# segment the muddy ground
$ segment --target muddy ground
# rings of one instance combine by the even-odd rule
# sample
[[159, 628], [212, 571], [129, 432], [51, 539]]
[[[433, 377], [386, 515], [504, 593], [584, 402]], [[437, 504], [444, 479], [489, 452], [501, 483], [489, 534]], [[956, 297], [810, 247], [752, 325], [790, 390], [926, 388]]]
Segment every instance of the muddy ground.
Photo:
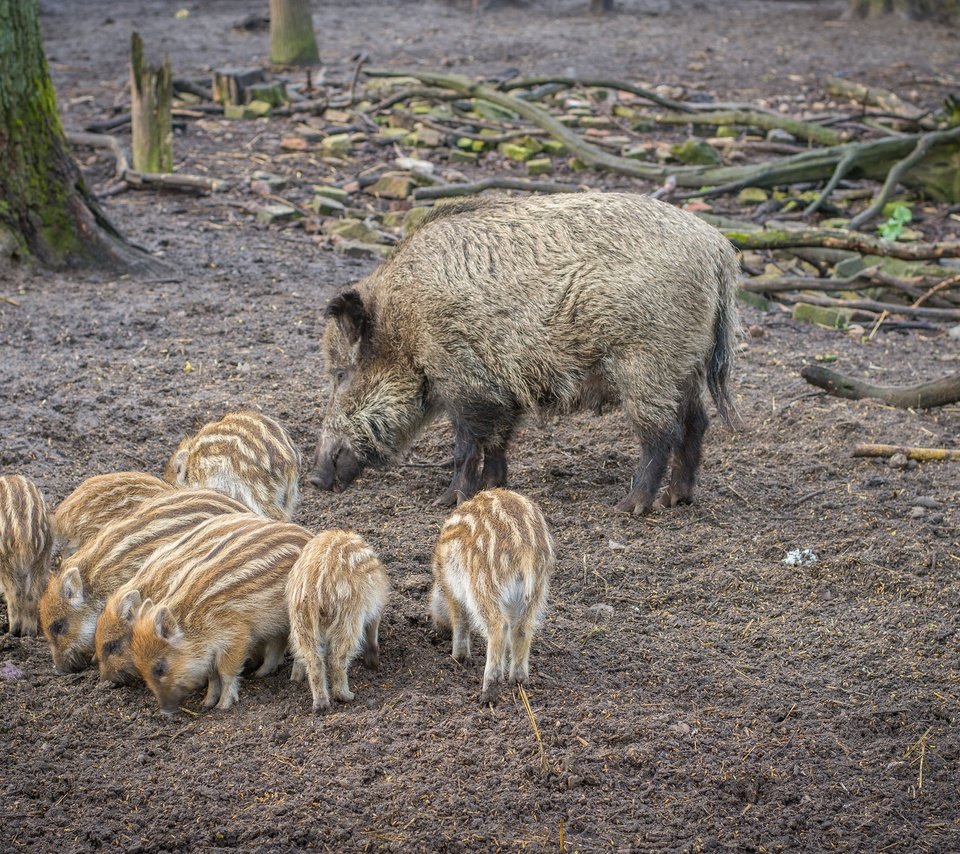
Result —
[[[487, 709], [477, 703], [482, 665], [460, 668], [425, 620], [428, 556], [444, 513], [431, 505], [448, 478], [449, 430], [441, 423], [424, 433], [407, 464], [365, 476], [342, 496], [305, 488], [297, 520], [308, 527], [352, 526], [376, 545], [391, 573], [395, 591], [381, 631], [382, 670], [352, 672], [356, 703], [313, 717], [307, 690], [282, 675], [244, 682], [239, 706], [225, 714], [199, 714], [199, 695], [177, 721], [163, 720], [145, 689], [103, 689], [94, 672], [57, 677], [43, 641], [0, 636], [0, 730], [6, 748], [0, 775], [0, 846], [5, 850], [458, 850], [947, 852], [960, 850], [960, 557], [957, 465], [931, 463], [903, 469], [850, 457], [860, 441], [958, 447], [960, 406], [915, 413], [820, 396], [799, 378], [803, 364], [834, 355], [840, 369], [881, 382], [907, 383], [957, 370], [958, 342], [943, 331], [879, 332], [871, 339], [793, 322], [786, 312], [742, 310], [756, 331], [744, 344], [734, 386], [746, 430], [710, 429], [698, 504], [634, 520], [611, 509], [627, 490], [637, 448], [619, 413], [525, 426], [512, 456], [512, 485], [542, 503], [560, 550], [549, 616], [534, 646], [530, 694], [549, 771], [543, 772], [535, 734], [516, 694]], [[144, 281], [80, 274], [23, 273], [0, 288], [14, 302], [0, 302], [0, 471], [26, 473], [55, 504], [86, 476], [118, 469], [160, 470], [181, 436], [233, 406], [253, 405], [282, 420], [308, 454], [318, 432], [327, 388], [317, 344], [323, 305], [334, 290], [366, 274], [375, 262], [336, 255], [301, 230], [257, 229], [243, 184], [223, 196], [199, 198], [132, 192], [103, 200], [108, 214], [126, 235], [173, 265], [173, 273]], [[315, 3], [315, 19], [330, 78], [349, 76], [351, 55], [363, 49], [377, 62], [495, 75], [510, 65], [530, 74], [575, 70], [708, 91], [729, 100], [818, 98], [826, 75], [838, 73], [897, 89], [933, 106], [957, 71], [958, 34], [934, 26], [842, 21], [843, 2], [619, 2], [620, 12], [602, 23], [581, 14], [586, 0], [488, 13], [478, 24], [454, 4], [399, 2]], [[43, 2], [46, 45], [67, 127], [77, 129], [124, 103], [125, 45], [134, 26], [152, 46], [169, 50], [177, 74], [201, 74], [212, 65], [262, 63], [267, 36], [232, 34], [229, 24], [266, 3]], [[221, 124], [215, 119], [176, 136], [178, 167], [239, 180], [262, 168], [322, 183], [343, 169], [278, 150], [284, 122]], [[111, 165], [95, 155], [83, 161], [95, 186], [107, 177]], [[817, 562], [791, 568], [782, 559], [795, 548], [813, 550]], [[638, 182], [587, 175], [592, 184], [650, 191]], [[929, 229], [956, 229], [945, 216], [931, 218]]]

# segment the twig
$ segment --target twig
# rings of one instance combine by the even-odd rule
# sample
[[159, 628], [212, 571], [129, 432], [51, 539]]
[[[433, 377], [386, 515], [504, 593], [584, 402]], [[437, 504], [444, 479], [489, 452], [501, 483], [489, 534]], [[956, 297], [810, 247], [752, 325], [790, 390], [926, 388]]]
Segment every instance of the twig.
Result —
[[886, 179], [879, 193], [871, 205], [851, 220], [849, 225], [850, 229], [857, 229], [880, 214], [884, 206], [895, 191], [898, 183], [904, 174], [915, 165], [938, 143], [955, 136], [951, 130], [930, 132], [921, 136], [912, 152], [906, 157], [894, 164], [889, 171]]
[[517, 685], [519, 695], [529, 720], [538, 746], [542, 771], [547, 772], [549, 768], [541, 734], [531, 705], [523, 684], [522, 683]]
[[581, 192], [585, 188], [580, 185], [563, 184], [554, 182], [532, 181], [523, 179], [501, 178], [488, 178], [478, 182], [472, 183], [453, 184], [439, 187], [422, 187], [414, 190], [413, 195], [414, 200], [427, 200], [456, 197], [477, 194], [489, 189], [513, 190], [548, 193]]
[[804, 217], [810, 217], [821, 207], [846, 174], [853, 168], [859, 158], [859, 149], [853, 148], [839, 160], [835, 169], [823, 191], [804, 211]]
[[960, 274], [956, 274], [940, 281], [915, 300], [911, 307], [915, 308], [919, 306], [937, 293], [960, 283]]
[[20, 307], [20, 303], [14, 299], [10, 297], [4, 295], [0, 295], [0, 301], [4, 302], [11, 305], [15, 307]]

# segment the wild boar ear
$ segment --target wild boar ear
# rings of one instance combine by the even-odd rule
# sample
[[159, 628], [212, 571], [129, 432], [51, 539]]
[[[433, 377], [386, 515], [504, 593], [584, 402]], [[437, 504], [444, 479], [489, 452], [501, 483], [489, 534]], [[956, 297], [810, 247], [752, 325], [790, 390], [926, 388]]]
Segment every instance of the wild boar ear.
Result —
[[134, 617], [141, 605], [141, 595], [139, 590], [130, 590], [121, 599], [118, 610], [120, 618], [130, 623], [134, 622]]
[[175, 617], [167, 606], [162, 605], [156, 608], [154, 615], [155, 628], [157, 636], [175, 646], [178, 645], [183, 636]]
[[351, 343], [355, 343], [368, 335], [372, 324], [372, 320], [359, 294], [356, 290], [351, 289], [340, 294], [329, 303], [325, 311], [325, 316], [336, 321], [346, 337]]
[[78, 607], [84, 602], [84, 591], [82, 579], [79, 571], [75, 566], [63, 574], [60, 581], [60, 588], [62, 596], [74, 607]]

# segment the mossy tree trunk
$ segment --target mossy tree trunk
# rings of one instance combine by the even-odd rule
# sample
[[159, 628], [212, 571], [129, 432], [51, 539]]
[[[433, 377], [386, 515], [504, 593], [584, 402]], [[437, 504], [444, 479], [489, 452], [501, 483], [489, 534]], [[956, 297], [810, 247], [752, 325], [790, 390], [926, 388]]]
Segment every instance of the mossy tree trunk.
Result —
[[309, 0], [270, 0], [270, 60], [273, 64], [306, 66], [319, 65], [320, 59], [313, 27]]
[[68, 150], [56, 105], [56, 99], [43, 50], [39, 25], [37, 0], [0, 0], [0, 137], [0, 268], [14, 260], [33, 258], [48, 266], [129, 266], [147, 259], [126, 243], [106, 219], [85, 185], [81, 175]]
[[960, 0], [849, 0], [851, 13], [856, 16], [865, 17], [893, 12], [898, 12], [913, 20], [927, 20], [948, 21], [960, 14]]

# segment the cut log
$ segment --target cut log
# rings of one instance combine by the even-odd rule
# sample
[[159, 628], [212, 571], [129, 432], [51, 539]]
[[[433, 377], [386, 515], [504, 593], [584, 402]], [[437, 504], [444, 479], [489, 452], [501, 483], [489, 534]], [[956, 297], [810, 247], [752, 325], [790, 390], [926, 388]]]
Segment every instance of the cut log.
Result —
[[927, 408], [951, 404], [960, 400], [960, 372], [932, 382], [906, 387], [879, 386], [843, 375], [819, 365], [806, 365], [801, 371], [801, 376], [809, 383], [823, 389], [833, 395], [850, 399], [877, 399], [891, 406], [902, 408]]
[[213, 70], [212, 83], [212, 94], [214, 102], [226, 105], [241, 105], [247, 102], [247, 90], [254, 85], [264, 83], [266, 79], [263, 69], [257, 68], [242, 69], [238, 68], [221, 68]]
[[171, 108], [172, 104], [172, 80], [169, 57], [165, 55], [162, 65], [158, 67], [148, 65], [145, 61], [143, 43], [139, 33], [133, 32], [131, 39], [131, 57], [130, 61], [132, 156], [134, 170], [142, 172], [163, 173], [172, 171], [173, 161]]

